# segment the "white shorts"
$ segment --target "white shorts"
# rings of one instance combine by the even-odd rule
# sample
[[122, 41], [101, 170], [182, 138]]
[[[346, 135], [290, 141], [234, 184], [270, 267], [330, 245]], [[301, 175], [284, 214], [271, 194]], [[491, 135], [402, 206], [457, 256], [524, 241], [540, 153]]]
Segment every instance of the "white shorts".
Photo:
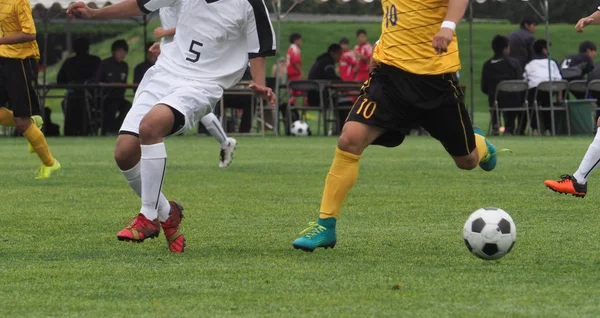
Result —
[[134, 99], [132, 107], [126, 116], [119, 133], [139, 134], [139, 127], [142, 120], [147, 113], [157, 104], [165, 104], [180, 112], [185, 118], [185, 122], [183, 126], [179, 127], [174, 127], [174, 134], [192, 129], [197, 121], [212, 111], [217, 102], [223, 97], [223, 89], [217, 85], [183, 78], [156, 66], [153, 66], [147, 71], [138, 87]]

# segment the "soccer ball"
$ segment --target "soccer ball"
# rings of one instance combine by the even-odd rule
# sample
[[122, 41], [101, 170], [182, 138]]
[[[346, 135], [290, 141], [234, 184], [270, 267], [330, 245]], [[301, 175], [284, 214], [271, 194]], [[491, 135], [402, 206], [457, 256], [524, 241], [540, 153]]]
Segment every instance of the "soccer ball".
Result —
[[310, 131], [309, 127], [307, 123], [303, 121], [298, 120], [292, 123], [291, 131], [290, 131], [292, 135], [297, 136], [308, 136], [310, 135]]
[[510, 252], [516, 240], [516, 227], [514, 221], [508, 213], [501, 209], [492, 207], [478, 209], [470, 215], [464, 226], [463, 234], [465, 243], [469, 251], [478, 257], [488, 260], [493, 260], [498, 259]]

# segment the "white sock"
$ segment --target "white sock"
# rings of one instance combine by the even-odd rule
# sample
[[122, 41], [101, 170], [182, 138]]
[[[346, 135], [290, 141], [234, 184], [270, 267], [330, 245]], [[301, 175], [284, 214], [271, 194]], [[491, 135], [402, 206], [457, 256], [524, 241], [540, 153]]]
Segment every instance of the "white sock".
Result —
[[600, 128], [599, 128], [594, 139], [590, 145], [578, 169], [573, 176], [574, 176], [578, 183], [583, 184], [587, 183], [587, 179], [591, 173], [600, 165]]
[[[141, 164], [139, 161], [134, 167], [128, 170], [121, 170], [122, 173], [130, 186], [139, 197], [141, 197], [142, 190], [141, 175]], [[165, 196], [164, 196], [161, 191], [158, 208], [158, 212], [160, 219], [164, 222], [168, 218], [171, 208], [169, 203]]]
[[221, 148], [224, 148], [228, 146], [227, 136], [223, 129], [223, 128], [219, 120], [213, 113], [209, 113], [202, 118], [201, 122], [205, 127], [210, 134], [221, 144]]
[[151, 145], [141, 145], [141, 186], [142, 190], [141, 196], [142, 202], [141, 213], [146, 216], [149, 220], [155, 220], [158, 216], [158, 208], [160, 196], [166, 165], [167, 156], [165, 144], [163, 142]]

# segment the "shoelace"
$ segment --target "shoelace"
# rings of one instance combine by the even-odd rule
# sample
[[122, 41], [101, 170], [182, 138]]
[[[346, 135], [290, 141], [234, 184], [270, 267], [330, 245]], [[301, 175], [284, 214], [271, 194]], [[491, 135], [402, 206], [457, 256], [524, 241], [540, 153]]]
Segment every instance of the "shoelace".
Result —
[[305, 236], [310, 239], [327, 229], [325, 227], [320, 225], [316, 222], [309, 222], [309, 227], [303, 230], [300, 234]]
[[[507, 148], [503, 148], [496, 151], [496, 155], [497, 154], [505, 152], [510, 152], [513, 156], [516, 155], [512, 150]], [[492, 155], [488, 152], [488, 153], [484, 159], [483, 158], [482, 162], [486, 162], [490, 159]]]
[[561, 180], [557, 182], [560, 183], [564, 183], [568, 181], [572, 181], [572, 176], [570, 175], [565, 174], [560, 176]]

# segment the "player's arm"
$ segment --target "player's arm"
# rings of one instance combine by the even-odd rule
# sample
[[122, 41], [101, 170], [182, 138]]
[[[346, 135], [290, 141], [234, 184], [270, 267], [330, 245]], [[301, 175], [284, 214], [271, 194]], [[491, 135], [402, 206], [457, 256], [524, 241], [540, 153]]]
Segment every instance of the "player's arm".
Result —
[[77, 2], [70, 4], [67, 10], [67, 14], [72, 17], [78, 17], [86, 19], [100, 19], [123, 18], [143, 15], [148, 14], [161, 8], [171, 6], [178, 0], [125, 0], [125, 1], [98, 9], [91, 9], [83, 2]]
[[246, 29], [247, 43], [250, 62], [252, 81], [250, 87], [257, 95], [266, 100], [273, 106], [275, 103], [275, 96], [271, 89], [265, 86], [266, 76], [266, 56], [275, 56], [276, 42], [275, 33], [272, 26], [266, 6], [262, 0], [248, 0], [249, 4], [246, 22]]
[[166, 30], [161, 27], [158, 27], [153, 31], [155, 38], [159, 39], [163, 37], [170, 36], [174, 36], [176, 32], [176, 28], [168, 29], [166, 29]]
[[577, 32], [584, 32], [584, 28], [591, 24], [600, 24], [600, 7], [597, 8], [599, 9], [589, 16], [581, 19], [577, 23], [575, 28]]
[[455, 29], [462, 19], [466, 11], [469, 1], [470, 0], [448, 0], [448, 9], [446, 15], [439, 32], [433, 37], [432, 45], [438, 55], [447, 52], [448, 45], [453, 41]]

